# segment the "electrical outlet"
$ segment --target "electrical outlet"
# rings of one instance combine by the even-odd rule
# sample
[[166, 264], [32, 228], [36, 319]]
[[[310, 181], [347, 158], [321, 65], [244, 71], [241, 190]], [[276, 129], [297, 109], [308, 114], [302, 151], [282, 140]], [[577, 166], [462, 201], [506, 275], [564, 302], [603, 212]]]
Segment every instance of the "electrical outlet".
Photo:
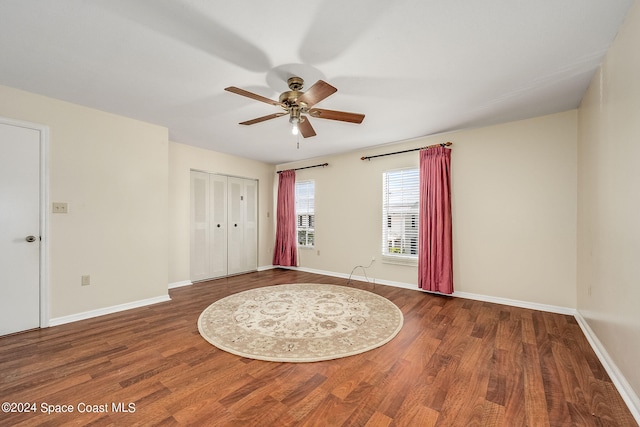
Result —
[[53, 214], [54, 213], [62, 213], [66, 214], [68, 211], [68, 204], [65, 202], [53, 202], [52, 207]]
[[82, 286], [86, 286], [90, 285], [90, 275], [82, 275], [81, 278], [81, 284]]
[[371, 259], [371, 261], [375, 261], [375, 256], [372, 256]]

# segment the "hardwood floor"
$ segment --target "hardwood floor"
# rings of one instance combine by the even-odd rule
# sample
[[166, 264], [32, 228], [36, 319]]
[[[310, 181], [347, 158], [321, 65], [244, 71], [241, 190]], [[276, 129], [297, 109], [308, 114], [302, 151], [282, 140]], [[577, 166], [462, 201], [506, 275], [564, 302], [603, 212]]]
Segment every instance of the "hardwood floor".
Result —
[[[200, 312], [215, 300], [245, 289], [284, 283], [324, 283], [346, 285], [348, 280], [287, 270], [276, 269], [211, 281], [169, 291], [173, 301], [74, 323], [0, 338], [0, 402], [15, 402], [14, 409], [35, 409], [29, 413], [0, 413], [0, 425], [99, 425], [341, 426], [636, 426], [634, 419], [597, 358], [573, 317], [353, 281], [350, 286], [378, 293], [394, 302], [405, 315], [404, 327], [390, 343], [366, 353], [332, 361], [297, 364], [266, 362], [242, 358], [217, 349], [199, 336], [196, 322]], [[73, 409], [73, 413], [45, 413], [49, 410]]]

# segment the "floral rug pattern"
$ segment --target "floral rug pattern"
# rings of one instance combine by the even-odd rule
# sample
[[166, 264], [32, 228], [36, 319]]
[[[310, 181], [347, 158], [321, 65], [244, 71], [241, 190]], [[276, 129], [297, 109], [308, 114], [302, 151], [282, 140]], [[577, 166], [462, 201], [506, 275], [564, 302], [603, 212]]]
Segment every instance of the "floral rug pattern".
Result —
[[349, 287], [323, 284], [287, 284], [254, 289], [231, 295], [213, 303], [202, 312], [198, 321], [198, 328], [203, 338], [220, 349], [239, 356], [267, 361], [290, 362], [309, 362], [327, 360], [363, 353], [389, 342], [402, 328], [403, 316], [399, 308], [387, 299], [371, 292]]

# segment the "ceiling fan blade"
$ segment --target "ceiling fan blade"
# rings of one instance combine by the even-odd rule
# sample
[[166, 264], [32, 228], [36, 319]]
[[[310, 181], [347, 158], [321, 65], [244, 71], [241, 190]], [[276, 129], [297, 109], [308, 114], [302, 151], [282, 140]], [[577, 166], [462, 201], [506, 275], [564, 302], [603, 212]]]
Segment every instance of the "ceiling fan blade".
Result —
[[329, 84], [321, 80], [319, 80], [298, 98], [298, 102], [303, 102], [307, 104], [307, 107], [311, 107], [337, 91], [337, 89]]
[[280, 105], [279, 101], [275, 101], [257, 94], [232, 86], [233, 87], [228, 87], [224, 89], [224, 90], [240, 95], [256, 100], [267, 103], [273, 105]]
[[314, 108], [314, 109], [309, 110], [309, 115], [315, 118], [320, 118], [325, 119], [342, 121], [354, 123], [358, 124], [362, 122], [365, 116], [364, 114], [346, 112], [340, 111], [321, 109]]
[[245, 125], [250, 125], [254, 124], [268, 120], [289, 114], [286, 112], [279, 112], [281, 113], [276, 113], [246, 121], [245, 121], [238, 124]]
[[304, 138], [312, 137], [316, 135], [316, 134], [307, 116], [304, 121], [300, 122], [298, 125], [299, 132], [301, 133]]

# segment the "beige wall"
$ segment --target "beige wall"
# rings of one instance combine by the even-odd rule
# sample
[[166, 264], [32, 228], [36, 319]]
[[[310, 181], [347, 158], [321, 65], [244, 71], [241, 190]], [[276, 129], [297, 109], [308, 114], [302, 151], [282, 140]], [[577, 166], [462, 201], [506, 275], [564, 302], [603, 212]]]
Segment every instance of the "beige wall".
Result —
[[193, 169], [259, 180], [258, 267], [270, 266], [273, 250], [273, 182], [276, 168], [272, 165], [173, 142], [169, 142], [169, 151], [169, 220], [170, 224], [169, 235], [169, 283], [177, 283], [189, 281], [190, 273], [190, 170]]
[[[456, 291], [565, 307], [575, 307], [575, 238], [576, 112], [566, 113], [423, 139], [362, 152], [327, 157], [329, 168], [298, 171], [298, 179], [316, 179], [317, 217], [317, 239], [314, 251], [301, 250], [301, 267], [347, 275], [357, 265], [367, 265], [374, 255], [377, 260], [367, 272], [370, 276], [390, 283], [416, 284], [416, 268], [380, 263], [381, 175], [384, 170], [418, 165], [416, 152], [361, 162], [359, 156], [436, 143], [448, 139], [453, 141], [454, 270]], [[51, 126], [51, 200], [69, 202], [70, 214], [51, 216], [51, 261], [52, 317], [57, 317], [166, 294], [166, 284], [189, 281], [189, 169], [197, 169], [260, 180], [259, 266], [270, 266], [272, 258], [275, 172], [274, 166], [167, 141], [167, 129], [4, 87], [1, 93], [0, 115]], [[80, 288], [79, 277], [90, 273], [93, 285]]]
[[635, 392], [636, 411], [640, 411], [640, 371], [638, 363], [640, 359], [640, 212], [640, 86], [640, 5], [636, 2], [629, 12], [624, 23], [586, 94], [579, 109], [578, 266], [578, 309]]
[[[449, 140], [453, 142], [452, 165], [452, 195], [454, 247], [454, 284], [456, 291], [575, 309], [576, 258], [577, 114], [576, 110], [558, 114], [478, 129], [456, 132], [370, 150], [278, 166], [278, 170], [328, 161], [329, 167], [297, 171], [297, 180], [312, 179], [316, 180], [316, 249], [300, 251], [300, 267], [348, 275], [356, 265], [368, 265], [374, 255], [377, 261], [366, 271], [369, 277], [384, 281], [415, 285], [417, 281], [417, 267], [385, 264], [381, 262], [381, 234], [382, 174], [385, 170], [418, 166], [419, 157], [417, 152], [361, 161], [361, 156], [419, 147]], [[354, 274], [363, 275], [359, 268]]]
[[[50, 316], [55, 318], [167, 295], [168, 232], [167, 205], [167, 156], [168, 134], [165, 128], [6, 87], [0, 86], [0, 116], [47, 125], [50, 130], [49, 161], [51, 202], [68, 202], [69, 214], [50, 214], [49, 240], [50, 254]], [[91, 286], [81, 286], [81, 275], [91, 275]]]
[[[189, 169], [196, 169], [259, 180], [259, 239], [258, 266], [271, 266], [273, 238], [273, 187], [275, 168], [271, 165], [170, 142], [165, 128], [7, 87], [0, 86], [0, 116], [50, 126], [50, 201], [69, 203], [69, 214], [50, 214], [50, 318], [58, 318], [167, 295], [167, 284], [189, 281]], [[92, 285], [80, 286], [81, 275], [90, 275]]]

